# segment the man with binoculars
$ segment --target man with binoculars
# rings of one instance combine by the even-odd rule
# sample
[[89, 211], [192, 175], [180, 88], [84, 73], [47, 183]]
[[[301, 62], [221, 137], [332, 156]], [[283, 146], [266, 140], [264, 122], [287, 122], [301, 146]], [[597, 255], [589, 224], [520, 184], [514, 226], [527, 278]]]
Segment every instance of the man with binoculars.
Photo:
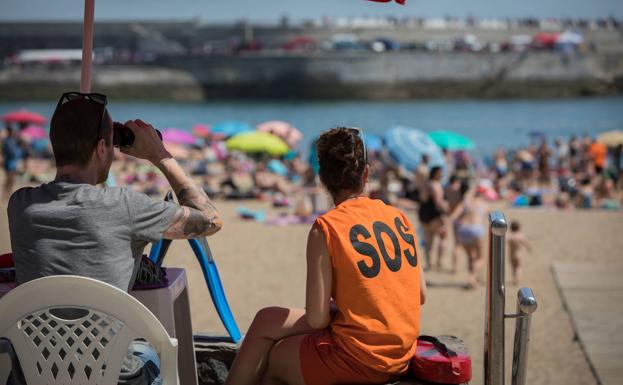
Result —
[[[57, 172], [55, 180], [37, 187], [20, 189], [11, 196], [8, 207], [8, 215], [12, 250], [15, 262], [17, 283], [23, 283], [43, 276], [68, 274], [85, 276], [107, 282], [127, 292], [133, 285], [145, 246], [160, 239], [188, 239], [213, 234], [222, 227], [219, 213], [201, 187], [193, 183], [165, 148], [156, 130], [150, 125], [138, 119], [114, 126], [106, 108], [106, 96], [99, 94], [86, 94], [73, 92], [63, 94], [51, 119], [50, 138], [56, 163]], [[115, 144], [124, 153], [150, 162], [161, 170], [177, 196], [179, 204], [153, 199], [129, 188], [97, 187], [106, 180], [114, 157]]]

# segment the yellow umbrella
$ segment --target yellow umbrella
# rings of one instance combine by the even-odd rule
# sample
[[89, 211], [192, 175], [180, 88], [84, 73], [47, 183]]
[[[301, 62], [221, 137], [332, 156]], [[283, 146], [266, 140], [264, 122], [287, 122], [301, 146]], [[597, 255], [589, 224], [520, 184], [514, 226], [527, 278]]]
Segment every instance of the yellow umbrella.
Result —
[[623, 143], [623, 131], [619, 130], [614, 130], [610, 131], [604, 132], [597, 136], [597, 141], [606, 145], [609, 147], [615, 147]]
[[249, 131], [234, 136], [226, 141], [226, 147], [230, 150], [236, 150], [248, 153], [266, 153], [278, 156], [285, 155], [289, 150], [289, 146], [280, 138], [274, 135], [265, 132], [253, 131]]

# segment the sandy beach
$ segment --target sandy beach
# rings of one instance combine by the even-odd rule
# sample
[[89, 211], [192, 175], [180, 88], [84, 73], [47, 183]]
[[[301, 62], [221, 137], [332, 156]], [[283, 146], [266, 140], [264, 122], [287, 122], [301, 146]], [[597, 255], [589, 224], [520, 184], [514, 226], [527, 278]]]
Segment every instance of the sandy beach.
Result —
[[[533, 289], [540, 306], [533, 318], [527, 384], [595, 384], [596, 381], [574, 336], [569, 316], [564, 309], [550, 268], [553, 261], [592, 261], [596, 263], [614, 261], [620, 258], [623, 242], [620, 232], [623, 225], [623, 214], [614, 212], [592, 211], [557, 211], [549, 209], [513, 209], [498, 205], [509, 219], [517, 219], [522, 223], [524, 232], [534, 248], [533, 254], [527, 254], [522, 285]], [[270, 217], [280, 212], [269, 207], [269, 203], [256, 201], [233, 202], [218, 201], [224, 224], [223, 230], [209, 239], [229, 301], [241, 329], [247, 329], [256, 311], [265, 306], [272, 305], [303, 307], [305, 290], [305, 246], [309, 225], [271, 226], [239, 219], [235, 209], [240, 205], [254, 209], [265, 209]], [[464, 339], [472, 356], [474, 373], [472, 384], [482, 383], [485, 286], [469, 291], [461, 288], [467, 277], [465, 256], [461, 252], [459, 262], [459, 272], [453, 275], [448, 272], [428, 271], [429, 297], [423, 310], [421, 332], [425, 334], [452, 334]], [[187, 271], [190, 287], [194, 331], [225, 333], [211, 301], [199, 266], [186, 241], [175, 241], [171, 247], [164, 265], [184, 267]], [[0, 217], [0, 252], [7, 252], [10, 248], [5, 202], [1, 202], [3, 213]], [[507, 321], [506, 342], [507, 380], [510, 384], [514, 321]], [[517, 287], [507, 285], [507, 313], [514, 312]], [[416, 213], [409, 212], [409, 217], [416, 223]], [[510, 266], [506, 267], [508, 282], [510, 275]], [[449, 269], [449, 254], [444, 262]]]

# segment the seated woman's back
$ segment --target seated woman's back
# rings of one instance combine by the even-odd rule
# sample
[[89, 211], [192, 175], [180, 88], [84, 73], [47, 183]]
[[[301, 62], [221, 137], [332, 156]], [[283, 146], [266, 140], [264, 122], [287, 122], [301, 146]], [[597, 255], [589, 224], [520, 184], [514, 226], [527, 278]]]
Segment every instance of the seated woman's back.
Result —
[[317, 222], [323, 230], [331, 260], [333, 275], [332, 295], [338, 310], [330, 325], [332, 335], [339, 346], [362, 362], [376, 369], [393, 373], [404, 372], [413, 353], [419, 330], [420, 308], [420, 270], [414, 229], [403, 213], [379, 200], [371, 200], [365, 196], [344, 200], [334, 209], [320, 217]]

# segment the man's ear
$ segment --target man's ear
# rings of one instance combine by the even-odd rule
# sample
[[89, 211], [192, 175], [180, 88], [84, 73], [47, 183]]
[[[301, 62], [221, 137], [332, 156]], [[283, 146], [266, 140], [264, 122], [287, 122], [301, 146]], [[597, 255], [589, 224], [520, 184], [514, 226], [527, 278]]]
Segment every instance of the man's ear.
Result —
[[107, 148], [106, 143], [104, 138], [100, 138], [97, 143], [95, 150], [96, 156], [98, 156], [100, 158], [104, 158], [106, 155]]

